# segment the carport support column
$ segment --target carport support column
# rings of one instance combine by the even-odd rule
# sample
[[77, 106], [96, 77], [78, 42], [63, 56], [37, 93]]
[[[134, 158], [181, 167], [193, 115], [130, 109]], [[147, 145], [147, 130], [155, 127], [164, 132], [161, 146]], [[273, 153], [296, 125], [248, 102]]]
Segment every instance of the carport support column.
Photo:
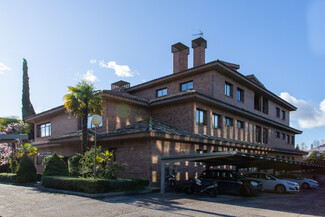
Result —
[[161, 182], [160, 189], [160, 193], [163, 194], [165, 193], [165, 161], [162, 160], [161, 163]]

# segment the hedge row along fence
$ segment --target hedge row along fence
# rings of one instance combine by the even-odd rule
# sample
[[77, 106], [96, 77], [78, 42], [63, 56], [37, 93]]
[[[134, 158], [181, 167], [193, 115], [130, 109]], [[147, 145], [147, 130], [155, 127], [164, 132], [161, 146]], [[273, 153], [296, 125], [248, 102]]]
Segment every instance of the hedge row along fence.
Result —
[[70, 177], [56, 176], [42, 176], [42, 186], [47, 188], [51, 188], [65, 190], [94, 194], [97, 193], [103, 193], [123, 191], [127, 191], [142, 190], [149, 185], [149, 181], [146, 179], [138, 179], [134, 178], [128, 179], [109, 179], [111, 180], [103, 179], [99, 179], [93, 180], [95, 179], [79, 178]]
[[14, 173], [0, 173], [0, 182], [9, 183], [14, 183], [16, 178], [16, 174]]
[[[17, 182], [16, 180], [17, 174], [13, 173], [0, 173], [0, 183], [20, 183], [22, 182]], [[41, 181], [42, 174], [36, 174], [36, 181]]]

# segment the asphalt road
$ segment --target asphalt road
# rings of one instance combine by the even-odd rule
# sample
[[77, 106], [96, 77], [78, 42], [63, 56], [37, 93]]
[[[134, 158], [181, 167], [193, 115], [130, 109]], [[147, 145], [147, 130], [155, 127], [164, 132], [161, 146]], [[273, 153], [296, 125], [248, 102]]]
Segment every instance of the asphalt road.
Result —
[[226, 217], [237, 216], [283, 216], [287, 217], [294, 216], [325, 216], [325, 187], [315, 190], [305, 190], [296, 194], [288, 194], [280, 195], [273, 193], [263, 193], [259, 196], [254, 198], [248, 198], [236, 196], [224, 195], [220, 195], [216, 198], [210, 198], [202, 195], [168, 194], [162, 195], [158, 193], [151, 193], [143, 195], [129, 196], [123, 196], [108, 198], [92, 199], [84, 197], [56, 193], [42, 192], [36, 187], [31, 187], [0, 184], [0, 216], [4, 217], [15, 216], [89, 216], [128, 216], [132, 217], [141, 216], [218, 216]]

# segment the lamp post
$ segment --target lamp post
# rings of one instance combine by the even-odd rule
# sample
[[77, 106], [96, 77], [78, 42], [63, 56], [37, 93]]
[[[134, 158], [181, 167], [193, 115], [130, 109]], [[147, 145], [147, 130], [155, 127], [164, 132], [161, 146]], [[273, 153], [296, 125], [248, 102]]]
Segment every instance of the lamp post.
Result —
[[91, 122], [94, 126], [95, 124], [95, 132], [94, 147], [94, 179], [96, 179], [96, 147], [97, 149], [96, 144], [96, 133], [97, 133], [96, 131], [97, 127], [101, 124], [102, 120], [101, 116], [99, 115], [93, 115], [91, 119]]

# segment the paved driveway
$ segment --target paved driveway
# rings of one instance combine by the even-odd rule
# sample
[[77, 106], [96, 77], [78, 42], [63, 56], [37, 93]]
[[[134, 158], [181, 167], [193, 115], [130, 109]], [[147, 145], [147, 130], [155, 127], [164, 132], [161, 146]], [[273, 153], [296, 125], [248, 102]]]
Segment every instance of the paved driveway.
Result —
[[248, 198], [236, 196], [220, 195], [216, 198], [210, 198], [198, 195], [189, 196], [184, 194], [169, 194], [161, 195], [158, 193], [152, 193], [144, 195], [132, 196], [123, 196], [111, 198], [92, 199], [83, 197], [63, 194], [45, 192], [41, 192], [38, 188], [0, 184], [0, 216], [6, 217], [9, 216], [97, 216], [163, 216], [219, 216], [225, 217], [238, 216], [308, 216], [312, 215], [317, 216], [325, 216], [325, 188], [321, 188], [317, 190], [306, 190], [296, 194], [290, 194], [280, 195], [272, 193], [264, 193], [255, 198]]

